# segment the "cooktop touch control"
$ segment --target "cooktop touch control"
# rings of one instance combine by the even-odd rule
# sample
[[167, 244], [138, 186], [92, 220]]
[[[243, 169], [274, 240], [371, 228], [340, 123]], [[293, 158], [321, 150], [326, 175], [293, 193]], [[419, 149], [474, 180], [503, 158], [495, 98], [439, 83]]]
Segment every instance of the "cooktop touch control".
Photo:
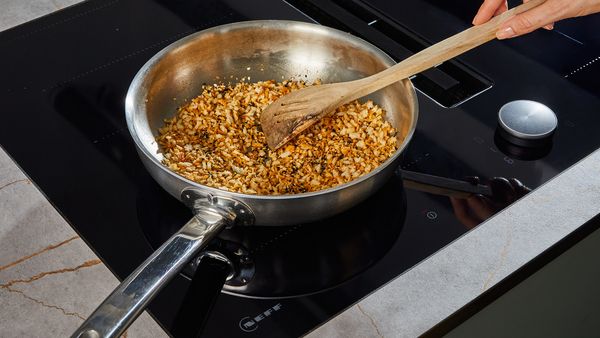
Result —
[[527, 100], [516, 100], [507, 103], [500, 108], [498, 120], [501, 130], [508, 141], [518, 145], [527, 146], [534, 146], [547, 141], [556, 129], [558, 120], [555, 114], [550, 108], [543, 104], [535, 101]]

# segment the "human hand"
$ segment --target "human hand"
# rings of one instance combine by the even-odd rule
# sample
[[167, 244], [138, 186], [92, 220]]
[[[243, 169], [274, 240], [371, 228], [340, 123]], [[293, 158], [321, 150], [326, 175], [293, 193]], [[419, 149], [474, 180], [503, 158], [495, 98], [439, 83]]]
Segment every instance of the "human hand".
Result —
[[[505, 21], [500, 27], [496, 34], [498, 39], [506, 39], [522, 35], [543, 27], [547, 29], [552, 29], [555, 22], [563, 19], [587, 15], [600, 12], [600, 0], [546, 0], [543, 4], [517, 15]], [[508, 10], [506, 0], [484, 0], [484, 1], [473, 21], [474, 26], [487, 22], [491, 18]]]
[[[449, 197], [452, 205], [455, 215], [459, 221], [469, 229], [473, 228], [507, 206], [531, 191], [530, 189], [521, 183], [518, 179], [514, 178], [507, 179], [502, 177], [495, 177], [488, 182], [492, 195], [487, 197], [480, 195], [472, 195], [466, 198]], [[474, 184], [480, 184], [478, 177], [472, 177], [468, 179]]]

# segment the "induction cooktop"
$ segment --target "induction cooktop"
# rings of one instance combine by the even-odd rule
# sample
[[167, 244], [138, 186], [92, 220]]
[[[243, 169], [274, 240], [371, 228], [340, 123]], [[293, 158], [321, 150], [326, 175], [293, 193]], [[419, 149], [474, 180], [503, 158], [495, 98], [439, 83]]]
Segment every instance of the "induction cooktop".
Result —
[[[219, 294], [202, 331], [206, 337], [273, 337], [302, 336], [431, 255], [529, 191], [536, 188], [599, 147], [600, 103], [600, 26], [597, 16], [557, 23], [555, 31], [539, 31], [511, 41], [494, 41], [411, 79], [418, 91], [420, 117], [415, 135], [396, 174], [377, 194], [346, 213], [314, 223], [280, 228], [236, 228], [223, 231], [212, 247], [239, 256], [242, 271]], [[3, 103], [0, 143], [109, 268], [122, 280], [192, 215], [189, 210], [165, 192], [151, 178], [139, 160], [124, 120], [124, 97], [132, 77], [151, 56], [169, 44], [189, 34], [209, 27], [243, 20], [280, 19], [313, 22], [343, 30], [368, 40], [398, 61], [468, 26], [479, 4], [471, 1], [414, 0], [395, 2], [368, 0], [259, 0], [255, 1], [177, 0], [91, 0], [0, 33], [0, 59], [3, 65], [0, 95]], [[558, 129], [543, 149], [514, 146], [498, 136], [498, 111], [505, 103], [520, 99], [534, 100], [549, 106], [558, 117]], [[187, 269], [174, 279], [153, 301], [148, 310], [168, 332], [178, 334], [182, 304], [195, 274]], [[473, 196], [463, 199], [410, 188], [403, 173], [407, 171], [490, 186], [496, 197]], [[203, 300], [187, 297], [185, 318], [201, 317]]]

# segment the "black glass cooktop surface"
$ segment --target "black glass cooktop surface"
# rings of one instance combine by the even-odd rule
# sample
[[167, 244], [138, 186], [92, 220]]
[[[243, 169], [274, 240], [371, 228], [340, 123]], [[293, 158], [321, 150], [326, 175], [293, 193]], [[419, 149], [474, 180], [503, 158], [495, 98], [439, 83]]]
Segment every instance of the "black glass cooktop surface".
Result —
[[[419, 93], [420, 116], [414, 137], [404, 156], [401, 169], [453, 179], [486, 184], [502, 196], [491, 199], [472, 196], [466, 200], [405, 188], [400, 171], [378, 192], [362, 204], [341, 215], [314, 223], [278, 228], [243, 228], [226, 230], [214, 244], [234, 252], [239, 250], [252, 261], [246, 265], [249, 278], [243, 286], [226, 284], [211, 313], [203, 335], [211, 337], [274, 337], [303, 335], [426, 258], [527, 192], [514, 179], [533, 190], [600, 146], [598, 106], [600, 108], [598, 48], [598, 21], [587, 19], [559, 24], [554, 32], [541, 31], [513, 41], [491, 43], [413, 79]], [[250, 2], [183, 0], [174, 1], [114, 0], [89, 1], [0, 33], [2, 76], [0, 95], [3, 103], [0, 143], [68, 221], [119, 278], [124, 278], [132, 271], [191, 216], [190, 211], [165, 192], [151, 178], [139, 160], [125, 123], [123, 102], [128, 85], [139, 68], [160, 49], [190, 33], [221, 24], [252, 19], [280, 19], [314, 21], [345, 30], [371, 41], [398, 60], [468, 26], [477, 4], [467, 1], [403, 1], [401, 5], [383, 1], [292, 1], [264, 0]], [[542, 150], [508, 146], [497, 134], [497, 111], [504, 103], [519, 99], [537, 100], [551, 107], [558, 117], [558, 127], [552, 140]], [[188, 272], [177, 276], [151, 304], [150, 311], [166, 330], [171, 330], [190, 281]]]

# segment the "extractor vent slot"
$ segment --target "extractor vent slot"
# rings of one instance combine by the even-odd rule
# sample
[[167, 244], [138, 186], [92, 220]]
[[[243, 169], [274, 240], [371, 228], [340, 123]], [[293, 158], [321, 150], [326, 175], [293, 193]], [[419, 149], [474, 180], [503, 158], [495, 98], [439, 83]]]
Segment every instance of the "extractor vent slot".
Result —
[[[372, 43], [386, 52], [397, 61], [401, 60], [431, 45], [431, 43], [397, 22], [358, 0], [287, 0], [294, 6], [319, 23], [345, 31], [349, 32]], [[447, 108], [455, 107], [489, 88], [493, 85], [492, 81], [471, 67], [455, 59], [419, 74], [411, 79], [417, 89], [439, 104]]]

